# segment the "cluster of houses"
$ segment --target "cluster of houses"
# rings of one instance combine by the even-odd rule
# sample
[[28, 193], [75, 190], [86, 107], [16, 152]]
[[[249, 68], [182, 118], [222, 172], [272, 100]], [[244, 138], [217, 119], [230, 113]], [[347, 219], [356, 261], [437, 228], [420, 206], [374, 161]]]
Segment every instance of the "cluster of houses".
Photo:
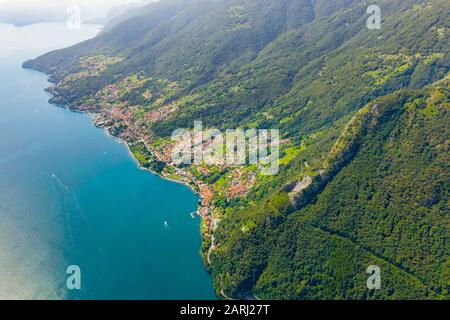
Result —
[[[139, 106], [129, 106], [126, 101], [120, 101], [125, 91], [127, 92], [143, 81], [139, 80], [125, 79], [123, 83], [107, 85], [92, 98], [88, 99], [81, 105], [77, 106], [77, 110], [94, 114], [94, 125], [106, 128], [112, 134], [132, 145], [136, 143], [142, 143], [144, 148], [159, 161], [164, 163], [171, 169], [161, 175], [168, 177], [175, 175], [177, 179], [196, 188], [201, 196], [199, 214], [203, 220], [203, 236], [213, 241], [209, 252], [216, 250], [213, 234], [219, 222], [220, 210], [215, 207], [214, 200], [217, 193], [224, 194], [227, 198], [244, 197], [256, 183], [256, 173], [248, 172], [243, 168], [235, 168], [228, 174], [225, 185], [220, 186], [210, 185], [195, 177], [190, 168], [179, 168], [172, 162], [172, 152], [174, 145], [172, 141], [166, 141], [155, 146], [151, 145], [156, 141], [154, 137], [148, 129], [148, 124], [168, 119], [177, 111], [178, 107], [174, 104], [158, 106], [153, 110], [142, 113], [143, 108]], [[81, 77], [85, 77], [87, 73], [102, 72], [107, 66], [115, 61], [97, 57], [85, 60], [83, 65], [89, 69], [70, 76], [64, 81], [71, 81]], [[212, 171], [205, 165], [196, 166], [196, 170], [206, 177], [210, 175]], [[152, 96], [148, 89], [145, 94], [148, 98]], [[63, 81], [60, 85], [65, 85]], [[137, 116], [139, 112], [142, 116]]]

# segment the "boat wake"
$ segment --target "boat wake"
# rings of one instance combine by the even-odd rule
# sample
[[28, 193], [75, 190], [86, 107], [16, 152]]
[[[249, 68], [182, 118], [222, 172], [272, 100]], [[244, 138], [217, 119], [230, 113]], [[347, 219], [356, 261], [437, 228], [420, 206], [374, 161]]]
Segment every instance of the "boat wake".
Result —
[[167, 221], [164, 221], [164, 227], [166, 230], [170, 230], [170, 227]]
[[[80, 245], [80, 241], [84, 242], [88, 240], [91, 246], [97, 249], [97, 246], [93, 242], [92, 232], [91, 231], [86, 217], [82, 209], [79, 201], [75, 192], [68, 186], [61, 181], [56, 175], [57, 174], [52, 174], [52, 178], [56, 186], [61, 193], [63, 201], [63, 212], [65, 216], [66, 224], [67, 231], [69, 235], [72, 248], [75, 250], [77, 242]], [[73, 233], [75, 227], [81, 228], [85, 231], [82, 234], [84, 234], [84, 239], [79, 239], [75, 242], [74, 236], [74, 231]], [[76, 234], [80, 234], [78, 231]]]

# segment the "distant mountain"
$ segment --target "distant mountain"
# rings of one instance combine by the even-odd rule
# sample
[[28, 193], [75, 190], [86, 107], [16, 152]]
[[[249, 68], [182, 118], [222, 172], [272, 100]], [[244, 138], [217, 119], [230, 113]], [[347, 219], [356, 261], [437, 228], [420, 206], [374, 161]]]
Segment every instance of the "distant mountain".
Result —
[[64, 21], [67, 17], [66, 8], [52, 8], [54, 9], [46, 8], [24, 8], [10, 7], [2, 6], [0, 12], [0, 23], [5, 23], [12, 24], [16, 26], [23, 26], [31, 24], [49, 22], [57, 22]]
[[[39, 23], [54, 22], [66, 22], [70, 15], [69, 8], [75, 4], [68, 1], [61, 1], [61, 3], [50, 5], [51, 4], [27, 5], [12, 2], [2, 5], [0, 2], [0, 23], [6, 23], [13, 24], [17, 26], [22, 26]], [[84, 23], [101, 24], [105, 25], [126, 12], [131, 9], [140, 7], [159, 0], [148, 0], [142, 2], [117, 5], [109, 9], [110, 5], [106, 6], [86, 5], [80, 5], [81, 18]]]
[[[449, 178], [449, 53], [448, 4], [446, 0], [380, 0], [375, 3], [382, 9], [382, 25], [380, 31], [366, 28], [368, 1], [345, 0], [163, 0], [117, 17], [95, 39], [27, 61], [24, 65], [47, 73], [55, 84], [51, 90], [54, 103], [66, 105], [71, 109], [96, 113], [96, 123], [130, 143], [132, 151], [142, 165], [173, 179], [179, 179], [194, 185], [203, 196], [201, 212], [212, 213], [204, 215], [202, 256], [213, 275], [218, 294], [223, 297], [252, 297], [278, 299], [403, 299], [450, 298], [450, 237]], [[203, 120], [204, 127], [229, 128], [278, 128], [282, 136], [280, 170], [278, 175], [264, 178], [253, 167], [201, 166], [174, 167], [170, 162], [171, 134], [176, 128], [192, 128], [195, 120]], [[372, 265], [381, 267], [382, 290], [368, 290], [366, 269]]]
[[[104, 25], [109, 27], [113, 25], [113, 20], [123, 21], [122, 19], [126, 20], [129, 15], [133, 15], [137, 12], [143, 7], [148, 4], [159, 1], [160, 0], [146, 0], [141, 2], [118, 5], [112, 7], [104, 17], [96, 17], [92, 19], [85, 21], [85, 23], [99, 24]], [[115, 21], [114, 24], [118, 22]]]
[[[223, 290], [236, 296], [251, 289], [252, 293], [261, 299], [449, 299], [449, 227], [448, 192], [450, 153], [448, 124], [450, 120], [449, 77], [423, 90], [404, 90], [376, 99], [358, 112], [345, 128], [325, 160], [320, 175], [309, 169], [312, 183], [306, 186], [304, 177], [297, 182], [307, 188], [296, 194], [294, 184], [275, 194], [262, 206], [258, 206], [236, 218], [232, 217], [223, 221], [218, 238], [224, 240], [222, 252], [215, 263], [217, 274], [222, 275], [220, 284]], [[365, 270], [372, 265], [379, 266], [382, 271], [382, 290], [367, 291]], [[248, 234], [234, 231], [239, 226], [248, 224], [249, 219], [256, 224]]]

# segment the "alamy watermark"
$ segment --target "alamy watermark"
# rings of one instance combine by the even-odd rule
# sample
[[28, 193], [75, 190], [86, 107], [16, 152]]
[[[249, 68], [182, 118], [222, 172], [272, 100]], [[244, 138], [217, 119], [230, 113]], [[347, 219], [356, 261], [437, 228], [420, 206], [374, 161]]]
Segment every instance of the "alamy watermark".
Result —
[[211, 129], [203, 130], [203, 126], [201, 121], [194, 121], [194, 130], [182, 129], [178, 129], [173, 132], [172, 137], [172, 141], [176, 142], [172, 152], [172, 160], [175, 165], [179, 165], [183, 164], [188, 165], [192, 164], [203, 165], [201, 164], [222, 166], [226, 165], [230, 166], [239, 165], [257, 165], [260, 169], [262, 175], [275, 175], [279, 172], [280, 136], [280, 131], [276, 129], [269, 130], [265, 129], [250, 129], [245, 131], [242, 129], [229, 129], [224, 133], [217, 129]]
[[73, 30], [77, 30], [81, 28], [82, 21], [81, 18], [81, 7], [78, 5], [72, 5], [67, 8], [67, 10], [68, 18], [66, 22], [66, 25], [68, 29]]
[[68, 274], [69, 275], [66, 281], [66, 285], [69, 290], [81, 290], [81, 270], [79, 266], [75, 265], [70, 265], [66, 270], [66, 274]]
[[370, 15], [366, 22], [366, 25], [368, 29], [373, 30], [377, 30], [381, 29], [381, 18], [382, 20], [381, 13], [381, 8], [377, 5], [370, 5], [367, 9], [367, 14], [369, 14]]
[[366, 284], [368, 289], [371, 290], [380, 290], [381, 288], [381, 271], [380, 267], [375, 265], [372, 265], [367, 268], [366, 273], [370, 274]]

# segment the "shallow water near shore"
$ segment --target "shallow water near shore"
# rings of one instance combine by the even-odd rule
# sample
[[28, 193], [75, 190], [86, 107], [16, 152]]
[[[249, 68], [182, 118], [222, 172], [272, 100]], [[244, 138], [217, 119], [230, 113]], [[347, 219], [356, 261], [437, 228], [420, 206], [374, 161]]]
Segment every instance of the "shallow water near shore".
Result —
[[[91, 117], [48, 104], [49, 95], [43, 91], [49, 85], [44, 74], [21, 68], [22, 62], [50, 50], [67, 46], [94, 36], [100, 29], [96, 26], [85, 26], [80, 30], [71, 31], [62, 24], [39, 24], [21, 28], [0, 24], [1, 43], [0, 52], [0, 299], [216, 299], [211, 278], [204, 268], [199, 254], [201, 239], [199, 230], [200, 220], [189, 215], [197, 209], [198, 197], [186, 186], [166, 180], [138, 168], [135, 160], [131, 158], [126, 146], [91, 124]], [[69, 291], [66, 287], [66, 268], [71, 265], [78, 265], [81, 269], [82, 291]]]

